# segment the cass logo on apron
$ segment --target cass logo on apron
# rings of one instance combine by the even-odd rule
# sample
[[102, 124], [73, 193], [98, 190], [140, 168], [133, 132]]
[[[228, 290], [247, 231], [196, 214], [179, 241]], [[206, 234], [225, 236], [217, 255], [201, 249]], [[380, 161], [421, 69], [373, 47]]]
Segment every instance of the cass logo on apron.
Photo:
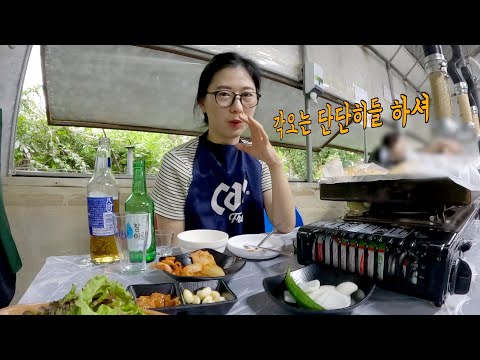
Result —
[[[212, 209], [219, 215], [223, 214], [226, 208], [233, 212], [229, 215], [229, 219], [231, 223], [235, 222], [239, 223], [243, 222], [243, 212], [234, 212], [238, 209], [243, 201], [243, 196], [245, 193], [248, 195], [250, 191], [246, 191], [248, 183], [249, 182], [245, 179], [242, 186], [240, 183], [236, 182], [230, 187], [225, 184], [226, 183], [221, 183], [215, 190], [212, 197], [211, 202]], [[221, 192], [228, 193], [223, 202], [224, 208], [218, 204], [218, 198]]]
[[198, 229], [214, 229], [223, 231], [228, 233], [230, 237], [243, 234], [264, 232], [263, 199], [263, 194], [261, 186], [262, 168], [260, 162], [250, 155], [239, 150], [233, 145], [216, 144], [208, 141], [206, 133], [199, 137], [199, 144], [195, 156], [191, 182], [186, 199], [184, 211], [185, 217], [185, 230]]

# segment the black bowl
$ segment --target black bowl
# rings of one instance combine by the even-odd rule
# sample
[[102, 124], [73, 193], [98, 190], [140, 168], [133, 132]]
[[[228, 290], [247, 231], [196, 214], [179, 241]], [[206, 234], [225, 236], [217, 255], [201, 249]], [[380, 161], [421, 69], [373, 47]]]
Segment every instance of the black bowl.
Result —
[[172, 315], [177, 314], [179, 306], [183, 303], [178, 287], [173, 283], [163, 283], [159, 284], [146, 284], [130, 285], [125, 289], [133, 295], [134, 301], [141, 296], [148, 296], [155, 292], [167, 295], [168, 294], [173, 296], [171, 297], [179, 297], [181, 304], [174, 306], [164, 307], [160, 308], [150, 309]]
[[[163, 271], [168, 275], [178, 281], [187, 281], [198, 280], [202, 281], [213, 280], [224, 280], [230, 277], [242, 269], [246, 265], [246, 260], [240, 257], [227, 255], [223, 253], [217, 251], [213, 249], [204, 248], [199, 250], [207, 251], [214, 257], [216, 264], [224, 270], [225, 274], [224, 276], [216, 277], [188, 276], [179, 276]], [[190, 257], [191, 252], [189, 253], [173, 256], [178, 261], [184, 266], [192, 264], [192, 260]], [[165, 257], [160, 257], [158, 260], [159, 262], [167, 257], [171, 256], [167, 256]]]
[[[193, 282], [185, 282], [176, 284], [172, 283], [152, 284], [145, 284], [131, 285], [127, 287], [127, 291], [131, 292], [135, 300], [140, 296], [148, 296], [155, 292], [179, 296], [181, 300], [181, 304], [173, 307], [168, 307], [149, 309], [173, 315], [225, 315], [233, 306], [237, 302], [237, 297], [223, 280], [209, 280], [209, 281]], [[198, 290], [205, 287], [208, 287], [219, 292], [227, 300], [219, 302], [202, 304], [186, 304], [182, 294], [184, 289], [188, 289], [194, 293]]]
[[[237, 301], [237, 297], [224, 281], [220, 280], [208, 280], [210, 281], [194, 282], [186, 282], [178, 284], [179, 290], [182, 295], [182, 302], [186, 305], [182, 305], [178, 314], [180, 315], [184, 313], [191, 315], [226, 315]], [[183, 297], [183, 290], [187, 289], [194, 293], [198, 290], [205, 287], [209, 287], [213, 290], [218, 291], [221, 295], [225, 297], [225, 300], [220, 302], [203, 304], [185, 304], [185, 300]]]
[[349, 314], [359, 305], [367, 300], [372, 294], [375, 288], [375, 283], [370, 279], [356, 274], [348, 273], [330, 267], [325, 268], [317, 264], [312, 264], [291, 272], [291, 274], [296, 283], [311, 281], [316, 279], [319, 280], [321, 285], [335, 285], [348, 281], [353, 282], [358, 286], [358, 290], [351, 295], [352, 304], [348, 307], [339, 309], [329, 310], [314, 310], [302, 308], [295, 304], [291, 304], [284, 301], [284, 291], [286, 291], [285, 280], [286, 274], [277, 275], [272, 277], [265, 278], [263, 281], [263, 287], [271, 299], [277, 304], [291, 313], [308, 315]]

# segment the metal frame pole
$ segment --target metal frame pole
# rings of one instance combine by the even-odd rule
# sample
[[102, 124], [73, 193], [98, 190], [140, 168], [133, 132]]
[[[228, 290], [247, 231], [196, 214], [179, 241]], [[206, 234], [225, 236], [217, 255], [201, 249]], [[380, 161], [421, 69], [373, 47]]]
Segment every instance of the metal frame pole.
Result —
[[[306, 143], [307, 177], [307, 182], [313, 182], [313, 147], [311, 137], [311, 133], [306, 136]], [[307, 45], [302, 45], [301, 50], [302, 48], [302, 60], [304, 65], [308, 59], [307, 52], [308, 52]], [[310, 114], [310, 96], [306, 93], [305, 96], [305, 114]], [[305, 81], [303, 81], [303, 89], [305, 93]], [[310, 125], [307, 125], [307, 129], [310, 129]], [[304, 71], [305, 74], [305, 68]]]

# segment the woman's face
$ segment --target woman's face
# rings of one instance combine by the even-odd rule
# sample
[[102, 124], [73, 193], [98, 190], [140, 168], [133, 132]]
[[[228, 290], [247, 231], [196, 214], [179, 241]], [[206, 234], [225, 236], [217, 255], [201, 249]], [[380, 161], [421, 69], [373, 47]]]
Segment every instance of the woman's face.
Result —
[[400, 137], [394, 145], [391, 150], [392, 156], [391, 156], [393, 161], [404, 161], [406, 157], [406, 143], [403, 137]]
[[[233, 104], [228, 107], [222, 107], [217, 104], [214, 94], [207, 94], [199, 103], [203, 113], [207, 113], [208, 117], [209, 132], [208, 137], [210, 141], [222, 144], [234, 144], [238, 143], [240, 135], [246, 130], [247, 125], [240, 120], [239, 116], [242, 112], [248, 116], [253, 116], [255, 111], [256, 107], [250, 108], [244, 107], [240, 100], [240, 96], [237, 96]], [[217, 72], [213, 77], [208, 87], [208, 92], [215, 92], [221, 90], [226, 90], [234, 92], [236, 94], [242, 94], [245, 92], [256, 92], [255, 84], [246, 70], [242, 67], [228, 67]]]

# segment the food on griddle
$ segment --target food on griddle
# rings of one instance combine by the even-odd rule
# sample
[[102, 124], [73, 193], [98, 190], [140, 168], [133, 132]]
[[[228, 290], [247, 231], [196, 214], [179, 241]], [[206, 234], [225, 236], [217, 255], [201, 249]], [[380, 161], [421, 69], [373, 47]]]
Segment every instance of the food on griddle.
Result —
[[226, 276], [224, 270], [216, 264], [214, 257], [208, 251], [198, 250], [189, 255], [193, 263], [184, 267], [175, 257], [167, 257], [161, 261], [153, 265], [153, 267], [178, 276], [191, 276], [214, 277]]
[[344, 171], [346, 176], [354, 176], [375, 175], [384, 175], [389, 173], [389, 170], [378, 165], [374, 163], [369, 163], [367, 164], [362, 164], [349, 167], [345, 168]]

